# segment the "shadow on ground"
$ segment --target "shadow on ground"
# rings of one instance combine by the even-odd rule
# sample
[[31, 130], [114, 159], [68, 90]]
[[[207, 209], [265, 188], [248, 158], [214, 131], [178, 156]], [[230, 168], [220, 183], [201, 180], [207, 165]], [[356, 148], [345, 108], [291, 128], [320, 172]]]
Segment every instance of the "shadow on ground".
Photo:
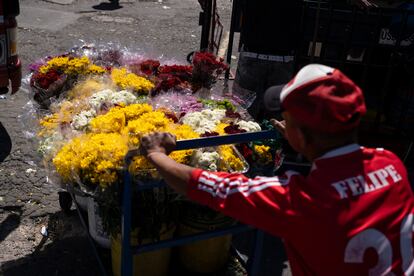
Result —
[[97, 5], [95, 5], [91, 8], [98, 10], [110, 11], [120, 9], [124, 6], [122, 6], [118, 3], [120, 2], [116, 0], [111, 0], [108, 4], [108, 2], [103, 2]]
[[12, 211], [14, 212], [10, 214], [0, 223], [0, 243], [6, 239], [9, 234], [19, 227], [21, 221], [21, 217], [22, 213], [21, 207], [9, 207], [11, 208], [5, 207], [1, 207], [3, 210]]
[[10, 137], [7, 131], [0, 121], [0, 162], [3, 162], [7, 157], [10, 153], [12, 148], [12, 142]]
[[[75, 211], [68, 215], [60, 212], [50, 215], [48, 227], [49, 231], [49, 236], [44, 238], [36, 248], [32, 254], [19, 259], [3, 263], [0, 269], [0, 275], [5, 276], [12, 276], [29, 275], [33, 276], [42, 275], [77, 276], [75, 275], [102, 275], [92, 249], [88, 241], [86, 234], [78, 233], [74, 235], [67, 235], [67, 233], [73, 232], [72, 225], [70, 221], [74, 221], [78, 219]], [[110, 263], [109, 252], [103, 250], [100, 255], [106, 263]]]

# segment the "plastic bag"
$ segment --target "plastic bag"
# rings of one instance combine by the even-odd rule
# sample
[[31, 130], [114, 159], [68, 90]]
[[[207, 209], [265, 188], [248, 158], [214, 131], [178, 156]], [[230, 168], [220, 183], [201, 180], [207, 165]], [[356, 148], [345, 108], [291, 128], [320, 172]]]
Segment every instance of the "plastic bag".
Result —
[[[113, 184], [122, 181], [122, 170], [125, 164], [124, 158], [128, 151], [139, 147], [140, 138], [144, 135], [156, 131], [172, 132], [179, 139], [192, 139], [205, 136], [212, 136], [260, 130], [260, 126], [249, 118], [244, 108], [232, 99], [222, 95], [215, 89], [208, 89], [205, 95], [194, 93], [194, 87], [214, 86], [215, 80], [224, 67], [218, 62], [219, 67], [212, 69], [200, 58], [195, 66], [202, 72], [194, 78], [194, 67], [186, 64], [176, 64], [173, 59], [168, 60], [164, 57], [158, 60], [153, 56], [140, 51], [134, 52], [126, 48], [112, 44], [104, 45], [89, 44], [77, 47], [61, 55], [42, 59], [31, 65], [31, 73], [24, 80], [32, 100], [26, 106], [21, 118], [25, 130], [34, 130], [25, 134], [36, 140], [39, 153], [42, 157], [51, 182], [61, 186], [73, 184], [92, 195], [98, 189], [106, 189]], [[215, 169], [233, 172], [245, 172], [249, 167], [242, 152], [230, 146], [215, 148], [211, 155], [220, 156], [220, 161]], [[133, 161], [129, 170], [142, 181], [157, 178], [157, 174], [152, 165], [143, 156], [136, 156]], [[192, 164], [194, 150], [172, 152], [171, 157], [179, 163]], [[205, 77], [206, 82], [201, 81]]]

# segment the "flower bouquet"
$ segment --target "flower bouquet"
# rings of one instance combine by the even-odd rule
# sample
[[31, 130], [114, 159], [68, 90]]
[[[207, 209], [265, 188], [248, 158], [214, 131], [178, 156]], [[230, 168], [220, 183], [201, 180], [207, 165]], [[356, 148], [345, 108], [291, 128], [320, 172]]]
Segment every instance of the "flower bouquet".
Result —
[[179, 91], [184, 91], [186, 94], [190, 89], [194, 93], [199, 91], [202, 88], [211, 89], [216, 82], [218, 76], [224, 72], [228, 67], [223, 61], [212, 54], [207, 52], [195, 52], [192, 65], [182, 65], [178, 64], [168, 65], [163, 65], [157, 60], [150, 59], [137, 62], [128, 65], [131, 71], [139, 75], [145, 76], [153, 80], [156, 84], [153, 95], [157, 95], [162, 92], [167, 92], [172, 90]]
[[61, 93], [69, 89], [80, 76], [84, 76], [92, 74], [102, 74], [107, 71], [103, 68], [95, 65], [86, 57], [77, 58], [68, 55], [64, 55], [51, 58], [50, 56], [46, 61], [33, 64], [30, 67], [32, 74], [30, 78], [30, 86], [34, 93], [33, 98], [42, 108], [48, 108], [51, 103], [51, 98], [55, 98], [59, 97]]
[[159, 68], [158, 75], [159, 81], [156, 88], [155, 87], [154, 93], [159, 93], [162, 91], [168, 91], [172, 89], [176, 91], [181, 91], [187, 89], [191, 87], [190, 83], [192, 75], [192, 66], [176, 65], [167, 65]]
[[211, 89], [216, 82], [218, 76], [224, 72], [229, 67], [223, 63], [223, 59], [217, 59], [217, 57], [210, 53], [206, 52], [195, 52], [193, 59], [192, 86], [193, 91], [196, 92], [202, 88]]
[[147, 60], [139, 64], [140, 70], [143, 74], [150, 76], [151, 75], [156, 75], [161, 64], [160, 63], [158, 60]]
[[67, 76], [63, 74], [64, 75], [59, 75], [54, 72], [49, 73], [51, 74], [41, 74], [41, 73], [34, 75], [33, 83], [32, 85], [35, 92], [33, 98], [41, 107], [46, 108], [51, 104], [50, 98], [59, 96], [64, 89], [67, 80]]

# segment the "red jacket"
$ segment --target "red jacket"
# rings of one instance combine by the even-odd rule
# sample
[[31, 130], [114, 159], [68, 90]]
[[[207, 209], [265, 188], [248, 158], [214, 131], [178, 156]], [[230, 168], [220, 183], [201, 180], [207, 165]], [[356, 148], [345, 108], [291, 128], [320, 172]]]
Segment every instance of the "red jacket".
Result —
[[197, 169], [193, 171], [187, 195], [192, 199], [215, 209], [244, 223], [252, 225], [284, 239], [293, 274], [300, 275], [414, 275], [413, 249], [412, 234], [414, 224], [413, 215], [414, 201], [404, 165], [393, 153], [382, 149], [367, 149], [354, 144], [330, 152], [315, 161], [309, 177], [305, 177], [294, 171], [288, 171], [284, 177], [258, 177], [250, 179], [241, 174], [213, 173]]

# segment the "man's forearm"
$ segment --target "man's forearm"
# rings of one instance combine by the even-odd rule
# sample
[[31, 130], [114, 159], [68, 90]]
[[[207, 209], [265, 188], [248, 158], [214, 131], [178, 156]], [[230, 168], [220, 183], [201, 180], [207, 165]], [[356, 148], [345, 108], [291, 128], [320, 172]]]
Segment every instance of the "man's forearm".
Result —
[[159, 152], [154, 152], [147, 155], [148, 160], [155, 166], [168, 185], [178, 192], [185, 195], [187, 191], [188, 184], [191, 178], [191, 175], [194, 168], [178, 163], [173, 160], [163, 153]]

